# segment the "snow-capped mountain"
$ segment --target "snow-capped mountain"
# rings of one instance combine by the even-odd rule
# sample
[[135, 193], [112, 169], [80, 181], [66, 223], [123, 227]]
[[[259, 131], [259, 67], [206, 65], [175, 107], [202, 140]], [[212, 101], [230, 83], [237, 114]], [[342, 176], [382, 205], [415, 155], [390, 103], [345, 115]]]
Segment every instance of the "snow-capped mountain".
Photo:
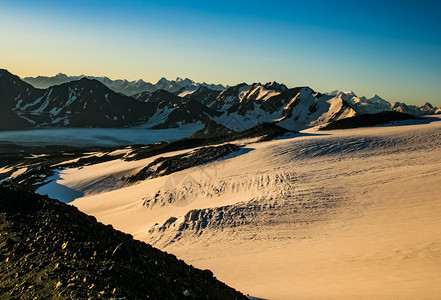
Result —
[[[182, 125], [201, 122], [204, 123], [221, 114], [216, 111], [211, 109], [196, 99], [189, 97], [181, 97], [162, 89], [160, 89], [152, 93], [146, 92], [133, 96], [134, 99], [146, 103], [155, 104], [157, 109], [155, 113], [148, 121], [146, 125], [147, 127], [158, 128], [172, 128]], [[207, 89], [206, 87], [200, 87], [202, 89]]]
[[[315, 91], [308, 87], [289, 88], [276, 82], [247, 84], [243, 83], [229, 87], [216, 86], [196, 83], [188, 78], [171, 81], [162, 78], [154, 85], [143, 82], [112, 81], [105, 76], [94, 80], [84, 76], [76, 80], [59, 83], [74, 78], [60, 74], [54, 77], [58, 84], [44, 89], [38, 89], [23, 81], [5, 70], [0, 71], [0, 105], [2, 109], [2, 117], [0, 124], [1, 130], [40, 127], [107, 127], [111, 128], [141, 125], [146, 128], [174, 128], [186, 124], [204, 124], [211, 120], [235, 131], [243, 131], [263, 123], [273, 123], [290, 130], [299, 130], [362, 114], [371, 114], [392, 110], [418, 116], [428, 114], [441, 113], [441, 110], [428, 103], [419, 107], [397, 102], [392, 105], [377, 94], [370, 98], [358, 97], [355, 93], [336, 91], [324, 94]], [[144, 90], [129, 97], [120, 92], [116, 92], [109, 86], [113, 86], [117, 91]], [[53, 81], [46, 77], [33, 78], [42, 85]]]
[[135, 100], [112, 91], [100, 82], [96, 80], [82, 78], [82, 79], [51, 87], [43, 91], [42, 95], [33, 99], [24, 99], [20, 95], [16, 97], [16, 103], [14, 110], [19, 116], [38, 126], [61, 126], [84, 127], [124, 127], [138, 124], [146, 121], [148, 117], [153, 114], [156, 106], [146, 103], [141, 103]]
[[24, 118], [20, 116], [14, 111], [18, 103], [19, 99], [26, 102], [30, 101], [41, 96], [44, 91], [36, 88], [22, 81], [19, 77], [12, 74], [5, 70], [0, 69], [0, 110], [1, 114], [0, 123], [0, 130], [14, 130], [27, 128], [31, 126], [30, 122]]
[[352, 106], [358, 113], [363, 114], [372, 114], [384, 111], [388, 111], [391, 110], [391, 104], [379, 96], [375, 94], [372, 98], [367, 98], [363, 96], [359, 97], [352, 92], [344, 92], [340, 91], [334, 96], [341, 98]]
[[195, 99], [203, 104], [208, 106], [215, 101], [215, 100], [219, 95], [222, 91], [221, 91], [210, 89], [204, 86], [199, 86], [196, 90], [192, 91], [187, 88], [186, 90], [181, 92], [179, 95], [180, 97], [189, 98]]
[[187, 88], [195, 90], [197, 87], [202, 86], [210, 89], [219, 91], [224, 89], [225, 86], [218, 84], [197, 83], [192, 80], [187, 78], [183, 79], [178, 77], [176, 80], [167, 80], [166, 78], [162, 78], [155, 84], [145, 81], [141, 79], [134, 81], [130, 81], [122, 79], [113, 80], [107, 77], [85, 76], [87, 75], [74, 76], [70, 76], [60, 73], [51, 77], [44, 76], [28, 77], [23, 78], [24, 81], [37, 88], [45, 89], [52, 86], [78, 80], [84, 77], [97, 80], [116, 92], [121, 93], [125, 95], [130, 96], [144, 92], [152, 92], [161, 89], [174, 93], [178, 92]]
[[417, 107], [419, 106], [411, 105], [407, 105], [404, 103], [399, 102], [395, 102], [392, 106], [392, 109], [396, 111], [413, 115], [417, 116], [426, 115], [441, 114], [441, 108], [434, 107], [429, 103], [425, 103], [424, 105]]
[[150, 128], [173, 128], [185, 124], [204, 123], [220, 114], [194, 99], [188, 98], [182, 98], [165, 90], [160, 89], [153, 92], [144, 92], [133, 98], [115, 92], [97, 80], [84, 77], [78, 80], [56, 85], [43, 90], [35, 88], [3, 69], [0, 73], [0, 100], [3, 118], [0, 122], [0, 130], [32, 128], [37, 127], [101, 127], [115, 128], [128, 127], [141, 124]]
[[440, 109], [431, 105], [431, 104], [427, 102], [422, 106], [408, 105], [404, 103], [400, 102], [396, 102], [392, 104], [386, 100], [377, 95], [372, 96], [371, 98], [367, 98], [363, 96], [359, 97], [353, 92], [348, 92], [335, 90], [326, 94], [326, 95], [338, 97], [342, 98], [343, 100], [347, 102], [356, 110], [358, 114], [373, 114], [385, 111], [395, 111], [405, 113], [416, 116], [439, 114], [441, 113]]
[[215, 121], [234, 130], [242, 131], [255, 126], [261, 123], [276, 123], [285, 128], [292, 130], [299, 130], [325, 123], [338, 119], [355, 115], [356, 111], [340, 98], [323, 95], [314, 91], [308, 87], [304, 87], [289, 89], [283, 85], [275, 83], [268, 83], [264, 85], [259, 83], [248, 85], [244, 83], [225, 90], [208, 106], [222, 113]]

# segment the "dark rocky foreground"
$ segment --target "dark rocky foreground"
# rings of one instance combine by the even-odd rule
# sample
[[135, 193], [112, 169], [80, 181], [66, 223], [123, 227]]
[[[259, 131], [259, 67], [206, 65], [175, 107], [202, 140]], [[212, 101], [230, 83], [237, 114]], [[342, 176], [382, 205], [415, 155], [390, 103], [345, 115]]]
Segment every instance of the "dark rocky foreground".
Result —
[[37, 195], [11, 186], [0, 185], [0, 299], [94, 299], [98, 298], [109, 299], [246, 299], [243, 295], [215, 279], [211, 271], [197, 269], [186, 264], [172, 255], [160, 251], [121, 232], [97, 222], [95, 218], [80, 212], [75, 208], [44, 196]]
[[364, 114], [335, 121], [334, 121], [323, 127], [319, 130], [329, 130], [346, 129], [363, 127], [367, 127], [385, 124], [395, 121], [401, 121], [411, 119], [417, 119], [417, 117], [407, 114], [394, 111], [387, 111], [374, 114]]

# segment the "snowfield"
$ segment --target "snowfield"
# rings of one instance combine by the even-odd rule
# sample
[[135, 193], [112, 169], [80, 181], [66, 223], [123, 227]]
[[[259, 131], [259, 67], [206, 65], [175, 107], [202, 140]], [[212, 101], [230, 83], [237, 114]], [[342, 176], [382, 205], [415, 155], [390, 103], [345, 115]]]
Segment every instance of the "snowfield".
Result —
[[439, 191], [441, 184], [441, 118], [426, 124], [396, 123], [392, 126], [330, 131], [307, 130], [299, 134], [266, 142], [246, 144], [239, 152], [217, 161], [132, 185], [118, 185], [118, 178], [131, 175], [158, 157], [129, 162], [118, 160], [61, 171], [55, 183], [82, 194], [72, 204], [101, 221], [175, 255], [198, 268], [209, 269], [222, 281], [246, 294], [266, 299], [437, 299], [441, 293], [441, 197]]

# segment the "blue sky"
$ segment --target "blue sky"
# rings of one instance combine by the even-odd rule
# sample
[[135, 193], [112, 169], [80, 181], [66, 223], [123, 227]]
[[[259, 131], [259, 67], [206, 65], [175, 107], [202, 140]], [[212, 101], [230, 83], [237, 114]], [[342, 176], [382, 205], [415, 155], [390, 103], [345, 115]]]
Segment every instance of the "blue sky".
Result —
[[155, 82], [162, 76], [169, 78], [186, 77], [199, 81], [229, 84], [275, 81], [282, 82], [290, 87], [307, 85], [318, 91], [325, 92], [335, 89], [355, 91], [359, 95], [369, 96], [375, 93], [391, 101], [400, 101], [412, 104], [421, 104], [427, 101], [441, 107], [441, 4], [437, 1], [218, 1], [104, 1], [92, 0], [38, 1], [2, 0], [0, 4], [0, 66], [20, 76], [51, 75], [61, 72], [69, 74], [106, 75], [112, 78], [142, 79]]

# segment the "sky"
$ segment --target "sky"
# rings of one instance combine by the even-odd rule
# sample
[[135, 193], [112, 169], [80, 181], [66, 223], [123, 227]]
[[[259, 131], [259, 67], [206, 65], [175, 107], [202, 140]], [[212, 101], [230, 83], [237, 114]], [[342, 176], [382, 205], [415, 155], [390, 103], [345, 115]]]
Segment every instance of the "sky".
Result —
[[130, 80], [143, 79], [154, 83], [162, 77], [171, 79], [188, 77], [198, 82], [232, 84], [277, 81], [290, 87], [307, 86], [321, 92], [336, 90], [353, 91], [360, 96], [378, 95], [392, 102], [398, 101], [418, 105], [428, 102], [441, 107], [441, 2], [429, 0], [411, 1], [327, 1], [321, 0], [295, 1], [188, 1], [182, 0], [162, 1], [70, 0], [56, 1], [0, 0], [0, 66], [21, 77], [42, 75], [51, 76], [56, 74], [106, 76], [113, 79], [124, 78]]

